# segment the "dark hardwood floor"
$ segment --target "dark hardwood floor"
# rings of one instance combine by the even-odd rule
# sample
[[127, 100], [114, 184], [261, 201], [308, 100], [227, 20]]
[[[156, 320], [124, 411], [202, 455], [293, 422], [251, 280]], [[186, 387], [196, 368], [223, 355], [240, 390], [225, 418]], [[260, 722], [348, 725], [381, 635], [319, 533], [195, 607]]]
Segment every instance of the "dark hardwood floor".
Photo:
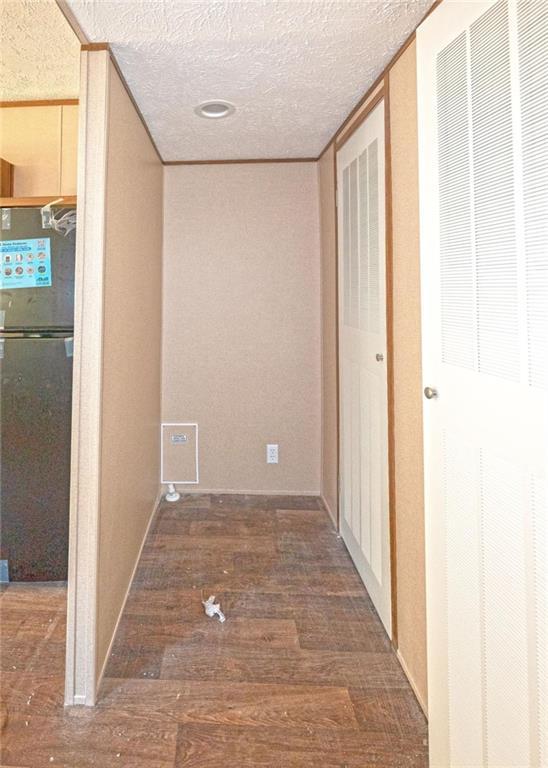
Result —
[[[63, 708], [65, 593], [63, 586], [9, 585], [0, 596], [2, 699], [1, 767], [138, 768], [426, 768], [427, 764], [427, 727], [419, 707], [344, 546], [317, 500], [310, 498], [239, 496], [198, 496], [172, 505], [162, 502], [147, 540], [95, 708]], [[215, 593], [228, 619], [224, 624], [205, 616], [200, 602]]]

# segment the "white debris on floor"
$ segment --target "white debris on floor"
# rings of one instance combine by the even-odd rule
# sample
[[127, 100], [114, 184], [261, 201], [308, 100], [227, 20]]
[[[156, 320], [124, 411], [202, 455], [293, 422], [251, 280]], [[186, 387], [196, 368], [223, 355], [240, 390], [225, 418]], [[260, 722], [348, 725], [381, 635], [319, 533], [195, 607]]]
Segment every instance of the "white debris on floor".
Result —
[[221, 609], [220, 604], [215, 603], [215, 596], [211, 596], [205, 601], [201, 601], [204, 608], [205, 613], [208, 617], [212, 618], [217, 615], [221, 623], [225, 622], [226, 618]]

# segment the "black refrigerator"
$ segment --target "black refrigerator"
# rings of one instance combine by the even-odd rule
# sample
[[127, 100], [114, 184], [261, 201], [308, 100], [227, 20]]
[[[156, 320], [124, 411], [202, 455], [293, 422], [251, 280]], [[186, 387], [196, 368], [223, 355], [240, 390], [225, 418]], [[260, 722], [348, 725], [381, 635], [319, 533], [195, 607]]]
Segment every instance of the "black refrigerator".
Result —
[[[75, 227], [58, 232], [48, 221], [49, 216], [38, 208], [18, 207], [1, 210], [0, 355], [0, 576], [1, 581], [57, 581], [67, 579], [69, 506], [74, 297]], [[76, 215], [73, 208], [63, 213]]]

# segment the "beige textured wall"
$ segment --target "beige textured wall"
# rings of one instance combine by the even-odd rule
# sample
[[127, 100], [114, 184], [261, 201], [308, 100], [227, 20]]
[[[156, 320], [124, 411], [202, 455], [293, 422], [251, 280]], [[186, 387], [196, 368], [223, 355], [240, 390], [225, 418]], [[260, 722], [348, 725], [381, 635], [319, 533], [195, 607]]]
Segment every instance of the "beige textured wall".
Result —
[[[166, 167], [165, 176], [163, 368], [163, 421], [198, 421], [200, 432], [200, 485], [190, 489], [267, 492], [320, 493], [320, 272], [317, 164], [248, 164]], [[279, 443], [279, 465], [266, 465], [266, 443]]]
[[[390, 70], [390, 110], [391, 132], [394, 286], [395, 463], [397, 547], [397, 600], [399, 654], [422, 704], [426, 708], [426, 622], [424, 554], [423, 469], [421, 376], [419, 243], [415, 47], [413, 42]], [[331, 193], [333, 182], [328, 169], [332, 156], [329, 149], [320, 160], [320, 187], [322, 247], [322, 266], [335, 263], [334, 215], [335, 209]], [[331, 281], [331, 271], [327, 268], [322, 270], [322, 322], [324, 355], [326, 346], [330, 356], [328, 327], [334, 323], [336, 300]], [[336, 471], [336, 454], [326, 449], [326, 433], [324, 420], [322, 478], [322, 488], [330, 486]], [[328, 365], [324, 365], [322, 372], [323, 399], [322, 414], [332, 409], [333, 386]], [[381, 83], [345, 129], [351, 127], [381, 88]]]
[[162, 221], [162, 167], [132, 104], [112, 64], [110, 65], [106, 208], [101, 460], [101, 483], [97, 612], [97, 671], [101, 672], [159, 489], [159, 435], [161, 387]]
[[395, 440], [398, 608], [399, 651], [422, 701], [426, 705], [427, 690], [426, 669], [426, 630], [423, 465], [421, 374], [421, 334], [417, 110], [416, 95], [416, 47], [414, 42], [396, 62], [390, 73], [390, 101], [392, 180], [394, 296], [394, 418]]
[[14, 196], [19, 197], [33, 196], [76, 195], [76, 166], [78, 119], [78, 107], [71, 105], [60, 106], [4, 107], [0, 108], [0, 156], [14, 165]]
[[335, 182], [334, 149], [332, 144], [318, 162], [319, 178], [321, 259], [321, 294], [322, 370], [322, 452], [321, 493], [333, 520], [337, 523], [338, 509], [338, 409], [337, 380], [338, 376], [337, 361], [337, 274], [336, 239]]

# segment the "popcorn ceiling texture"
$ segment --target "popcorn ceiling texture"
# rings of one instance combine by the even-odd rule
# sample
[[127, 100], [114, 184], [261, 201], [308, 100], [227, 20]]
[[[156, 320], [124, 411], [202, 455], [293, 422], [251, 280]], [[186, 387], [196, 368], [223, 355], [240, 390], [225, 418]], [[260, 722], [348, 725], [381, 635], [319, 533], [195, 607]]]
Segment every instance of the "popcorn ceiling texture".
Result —
[[[104, 0], [68, 0], [77, 19], [90, 41], [111, 43], [118, 62], [164, 160], [227, 159], [316, 156], [346, 116], [432, 4], [430, 0]], [[223, 120], [206, 120], [194, 115], [194, 106], [210, 98], [232, 101], [238, 109], [234, 115]]]
[[79, 75], [80, 43], [53, 0], [0, 0], [0, 100], [6, 101], [69, 98], [77, 98], [79, 90]]

